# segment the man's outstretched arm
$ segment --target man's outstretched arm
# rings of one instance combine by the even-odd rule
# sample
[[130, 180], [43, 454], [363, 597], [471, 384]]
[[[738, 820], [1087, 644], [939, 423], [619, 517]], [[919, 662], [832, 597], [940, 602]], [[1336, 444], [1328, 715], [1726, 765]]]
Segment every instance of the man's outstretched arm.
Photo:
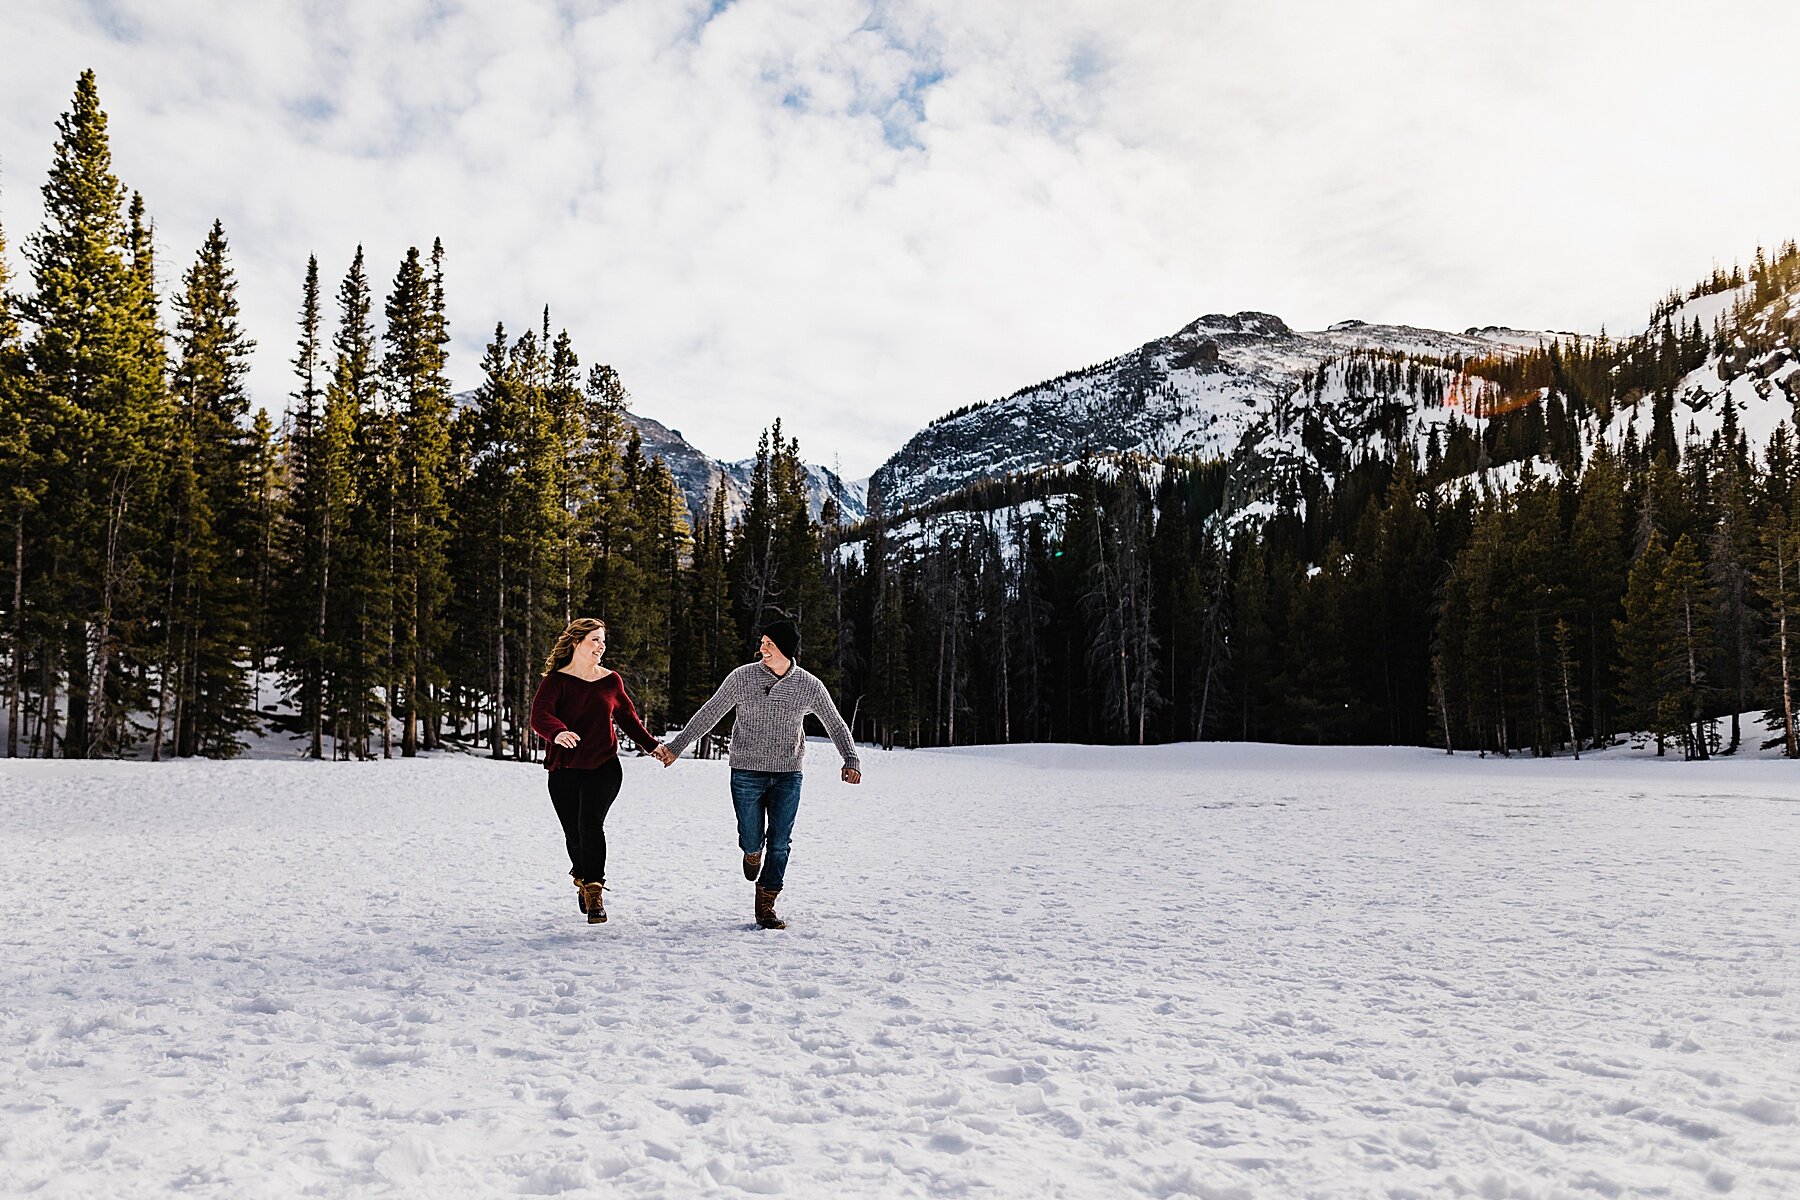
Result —
[[682, 754], [689, 746], [711, 732], [740, 699], [734, 676], [728, 676], [726, 680], [709, 700], [698, 710], [681, 731], [664, 743], [665, 754], [656, 756], [667, 766]]
[[824, 685], [821, 681], [817, 686], [818, 696], [812, 711], [822, 722], [843, 760], [842, 780], [854, 784], [860, 782], [860, 763], [852, 734]]

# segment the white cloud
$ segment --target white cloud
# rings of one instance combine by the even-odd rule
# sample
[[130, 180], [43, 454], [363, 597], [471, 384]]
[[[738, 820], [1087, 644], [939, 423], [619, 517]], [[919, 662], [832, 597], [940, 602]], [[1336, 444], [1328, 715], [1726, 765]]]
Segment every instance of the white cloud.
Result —
[[722, 457], [748, 454], [761, 427], [780, 415], [810, 456], [865, 474], [930, 416], [1118, 353], [1207, 311], [1262, 308], [1308, 328], [1349, 316], [1450, 326], [1628, 327], [1662, 291], [1791, 234], [1800, 167], [1784, 138], [1800, 89], [1777, 49], [1800, 31], [1800, 16], [1779, 5], [1382, 3], [1001, 2], [796, 0], [324, 4], [13, 0], [0, 19], [10, 54], [0, 85], [0, 216], [15, 247], [32, 230], [55, 123], [83, 66], [98, 70], [121, 177], [144, 192], [158, 224], [165, 283], [173, 284], [216, 214], [232, 239], [249, 327], [260, 343], [252, 384], [262, 403], [283, 404], [301, 268], [314, 251], [333, 286], [359, 240], [383, 286], [408, 245], [446, 239], [457, 383], [470, 386], [495, 320], [521, 331], [549, 304], [585, 358], [619, 366], [640, 407]]

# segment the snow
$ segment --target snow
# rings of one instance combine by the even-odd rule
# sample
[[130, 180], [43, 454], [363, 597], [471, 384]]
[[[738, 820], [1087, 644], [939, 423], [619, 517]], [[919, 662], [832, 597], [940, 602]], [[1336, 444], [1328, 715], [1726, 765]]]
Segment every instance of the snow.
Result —
[[1489, 327], [1457, 333], [1407, 325], [1374, 325], [1358, 321], [1344, 321], [1323, 330], [1301, 336], [1332, 345], [1341, 351], [1350, 349], [1371, 350], [1384, 353], [1398, 351], [1413, 357], [1446, 359], [1455, 356], [1480, 356], [1530, 351], [1554, 341], [1579, 335]]
[[[1753, 457], [1762, 457], [1777, 426], [1787, 425], [1792, 435], [1796, 409], [1784, 390], [1758, 378], [1754, 372], [1740, 373], [1722, 382], [1718, 358], [1714, 357], [1682, 379], [1674, 388], [1673, 424], [1678, 441], [1705, 443], [1724, 426], [1724, 399], [1728, 394], [1736, 411], [1738, 422]], [[1642, 398], [1634, 405], [1617, 407], [1598, 435], [1616, 449], [1623, 448], [1628, 430], [1634, 423], [1640, 443], [1651, 435], [1653, 416], [1652, 399]]]
[[[1061, 533], [1071, 498], [1066, 492], [1040, 499], [1029, 499], [1014, 505], [979, 511], [954, 510], [922, 516], [910, 516], [893, 524], [884, 533], [891, 552], [919, 553], [946, 537], [965, 543], [982, 533], [991, 538], [1002, 561], [1016, 562], [1024, 547], [1020, 537], [1036, 522], [1052, 533]], [[839, 564], [864, 564], [867, 544], [865, 540], [845, 541], [835, 549]], [[1116, 479], [1119, 468], [1116, 459], [1093, 463], [1095, 477], [1102, 480]]]
[[0, 763], [0, 1193], [50, 1197], [379, 1195], [1285, 1197], [1778, 1197], [1800, 1193], [1800, 981], [1793, 943], [1800, 912], [1800, 769], [1767, 757], [1686, 764], [1619, 750], [1574, 761], [1486, 760], [1419, 750], [1190, 745], [1143, 749], [1046, 746], [864, 754], [865, 785], [838, 784], [828, 744], [815, 744], [778, 933], [755, 930], [737, 862], [722, 762], [627, 760], [624, 794], [611, 816], [611, 923], [589, 928], [577, 913], [540, 768], [453, 755], [383, 763]]
[[1537, 459], [1522, 459], [1490, 467], [1484, 472], [1473, 472], [1445, 480], [1437, 485], [1436, 492], [1441, 500], [1451, 500], [1468, 488], [1478, 497], [1493, 497], [1503, 493], [1518, 492], [1528, 469], [1537, 480], [1555, 483], [1561, 476], [1561, 469], [1557, 464]]
[[[1680, 329], [1697, 320], [1704, 332], [1710, 335], [1719, 319], [1725, 316], [1738, 304], [1752, 297], [1754, 293], [1754, 284], [1748, 282], [1740, 286], [1685, 301], [1671, 310], [1665, 318], [1672, 328]], [[1650, 332], [1648, 327], [1638, 332]], [[1659, 329], [1662, 322], [1657, 322]]]

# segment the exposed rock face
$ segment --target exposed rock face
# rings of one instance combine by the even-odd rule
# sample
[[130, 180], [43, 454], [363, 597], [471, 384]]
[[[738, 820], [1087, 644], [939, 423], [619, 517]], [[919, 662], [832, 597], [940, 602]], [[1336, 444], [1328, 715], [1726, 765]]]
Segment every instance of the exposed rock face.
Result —
[[[1134, 454], [1158, 459], [1177, 454], [1216, 459], [1241, 455], [1248, 464], [1285, 458], [1281, 445], [1249, 445], [1266, 438], [1281, 443], [1289, 433], [1284, 416], [1297, 403], [1303, 380], [1354, 350], [1396, 351], [1424, 357], [1482, 356], [1507, 347], [1529, 347], [1550, 336], [1489, 327], [1463, 334], [1345, 321], [1319, 333], [1298, 333], [1272, 313], [1246, 312], [1203, 316], [1174, 333], [1108, 361], [1023, 390], [1001, 400], [976, 405], [928, 425], [876, 472], [871, 482], [890, 512], [912, 507], [979, 481], [1073, 462], [1083, 457]], [[1311, 408], [1323, 399], [1325, 424], [1349, 437], [1387, 415], [1381, 411], [1400, 398], [1377, 394], [1352, 375], [1340, 379], [1341, 389], [1307, 397]], [[1259, 482], [1248, 481], [1247, 495], [1265, 490]]]
[[[667, 464], [687, 503], [691, 520], [707, 511], [712, 491], [726, 475], [723, 466], [690, 444], [678, 430], [673, 430], [652, 418], [626, 412], [626, 419], [640, 436], [645, 457], [660, 458]], [[733, 504], [733, 494], [728, 483], [727, 506], [729, 511]]]
[[[691, 520], [709, 509], [713, 490], [722, 484], [726, 490], [727, 520], [734, 520], [745, 506], [754, 464], [753, 458], [728, 463], [710, 458], [674, 430], [649, 417], [627, 412], [626, 419], [638, 431], [647, 457], [661, 457], [669, 467], [683, 493]], [[815, 518], [821, 514], [826, 498], [835, 498], [846, 521], [856, 521], [866, 514], [864, 486], [860, 483], [846, 483], [827, 467], [807, 463], [809, 506]]]

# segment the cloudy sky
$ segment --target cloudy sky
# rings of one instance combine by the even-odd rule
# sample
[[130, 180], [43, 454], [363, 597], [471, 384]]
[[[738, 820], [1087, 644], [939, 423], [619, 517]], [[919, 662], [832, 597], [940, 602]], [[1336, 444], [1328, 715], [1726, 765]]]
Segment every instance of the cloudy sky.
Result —
[[864, 476], [930, 417], [1126, 351], [1208, 312], [1264, 309], [1306, 329], [1350, 317], [1448, 327], [1631, 328], [1665, 291], [1800, 231], [1800, 158], [1791, 132], [1800, 97], [1791, 61], [1800, 14], [1788, 3], [1486, 0], [894, 0], [398, 0], [345, 5], [328, 0], [0, 0], [0, 214], [14, 257], [39, 218], [38, 189], [78, 71], [97, 70], [121, 178], [147, 196], [169, 287], [216, 215], [225, 221], [258, 354], [251, 385], [260, 404], [284, 406], [301, 274], [311, 251], [333, 287], [360, 240], [384, 287], [408, 245], [446, 240], [456, 385], [474, 386], [480, 350], [498, 320], [520, 331], [548, 305], [584, 357], [618, 366], [639, 410], [722, 458], [750, 454], [759, 429], [779, 415], [809, 458]]

